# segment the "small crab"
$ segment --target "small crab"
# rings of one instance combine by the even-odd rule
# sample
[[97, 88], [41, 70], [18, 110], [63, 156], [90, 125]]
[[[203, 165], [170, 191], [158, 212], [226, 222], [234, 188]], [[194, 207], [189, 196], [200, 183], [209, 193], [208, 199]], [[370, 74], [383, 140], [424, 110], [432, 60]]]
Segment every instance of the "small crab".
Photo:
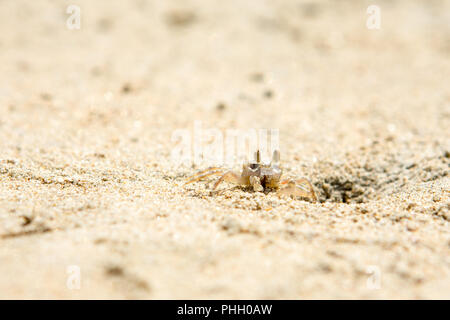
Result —
[[277, 149], [273, 153], [272, 161], [268, 164], [262, 164], [259, 149], [255, 154], [255, 162], [249, 163], [247, 162], [243, 164], [243, 168], [240, 174], [230, 170], [227, 171], [219, 167], [211, 167], [205, 170], [199, 172], [189, 178], [189, 179], [184, 185], [195, 182], [212, 175], [222, 175], [214, 184], [213, 189], [214, 191], [220, 183], [225, 181], [243, 186], [251, 186], [255, 192], [261, 192], [267, 189], [276, 189], [278, 195], [299, 196], [310, 200], [315, 203], [317, 200], [314, 190], [311, 184], [307, 179], [303, 178], [296, 180], [289, 179], [280, 181], [282, 174], [282, 170], [279, 165], [280, 159], [280, 153]]

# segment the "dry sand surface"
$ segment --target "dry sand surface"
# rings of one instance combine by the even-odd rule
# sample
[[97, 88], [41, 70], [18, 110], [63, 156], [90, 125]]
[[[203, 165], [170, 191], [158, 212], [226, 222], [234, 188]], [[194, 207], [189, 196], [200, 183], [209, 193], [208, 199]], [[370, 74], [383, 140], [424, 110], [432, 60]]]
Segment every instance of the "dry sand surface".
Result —
[[[288, 299], [311, 298], [450, 298], [449, 166], [450, 158], [450, 1], [265, 1], [261, 0], [205, 1], [84, 0], [60, 1], [0, 0], [0, 298], [127, 298], [239, 298]], [[313, 184], [320, 201], [316, 203], [278, 196], [272, 192], [262, 193], [224, 183], [217, 192], [211, 192], [213, 179], [182, 186], [187, 177], [204, 167], [199, 165], [177, 167], [170, 156], [176, 145], [171, 138], [176, 129], [192, 129], [196, 120], [205, 128], [233, 129], [270, 128], [280, 129], [281, 160], [287, 177], [307, 177]], [[371, 3], [381, 7], [381, 30], [367, 29], [367, 8]], [[69, 30], [66, 26], [68, 4], [81, 7], [81, 29]], [[82, 280], [79, 290], [73, 277], [79, 271]]]

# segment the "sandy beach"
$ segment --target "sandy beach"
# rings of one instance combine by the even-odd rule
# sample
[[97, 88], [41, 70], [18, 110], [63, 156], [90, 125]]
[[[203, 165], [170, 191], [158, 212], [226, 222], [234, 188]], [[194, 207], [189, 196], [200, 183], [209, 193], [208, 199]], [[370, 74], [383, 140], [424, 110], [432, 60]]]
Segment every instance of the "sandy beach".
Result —
[[[0, 299], [450, 299], [450, 1], [270, 1], [252, 0], [126, 1], [114, 0], [34, 1], [17, 0], [0, 2]], [[176, 131], [194, 135], [196, 124], [216, 131], [278, 129], [281, 163], [285, 177], [305, 178], [312, 182], [318, 201], [279, 196], [274, 192], [261, 192], [224, 182], [213, 193], [214, 176], [185, 186], [186, 179], [208, 165], [189, 161], [180, 166], [174, 157]], [[368, 26], [370, 4], [379, 9], [379, 29]]]

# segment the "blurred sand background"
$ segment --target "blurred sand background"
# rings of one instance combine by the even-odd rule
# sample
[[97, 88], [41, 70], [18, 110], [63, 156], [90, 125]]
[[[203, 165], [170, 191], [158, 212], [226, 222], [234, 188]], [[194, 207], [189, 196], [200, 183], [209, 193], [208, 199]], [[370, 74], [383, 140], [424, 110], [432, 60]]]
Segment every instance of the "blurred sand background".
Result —
[[[0, 0], [0, 298], [101, 298], [128, 299], [189, 298], [288, 299], [311, 298], [450, 298], [449, 168], [450, 160], [450, 1], [200, 1], [88, 0], [58, 1]], [[186, 177], [203, 168], [199, 166], [177, 168], [171, 161], [172, 135], [176, 129], [191, 129], [197, 119], [207, 128], [280, 128], [281, 158], [287, 176], [310, 178], [321, 202], [314, 203], [255, 192], [225, 184], [213, 195], [209, 181], [182, 187]], [[381, 7], [381, 30], [366, 29], [367, 7], [373, 3]], [[68, 30], [66, 7], [73, 3], [81, 8], [81, 30]], [[81, 287], [72, 291], [67, 285], [73, 265], [81, 268]]]

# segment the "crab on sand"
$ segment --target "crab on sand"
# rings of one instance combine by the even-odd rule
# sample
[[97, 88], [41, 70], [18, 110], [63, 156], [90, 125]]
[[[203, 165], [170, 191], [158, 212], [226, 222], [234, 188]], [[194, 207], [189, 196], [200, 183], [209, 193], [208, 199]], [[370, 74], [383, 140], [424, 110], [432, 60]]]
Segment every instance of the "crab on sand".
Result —
[[211, 167], [205, 170], [199, 172], [190, 177], [186, 184], [192, 183], [213, 175], [221, 175], [214, 185], [212, 190], [215, 190], [220, 183], [224, 181], [243, 186], [251, 186], [255, 192], [262, 192], [265, 190], [270, 190], [275, 189], [279, 195], [283, 195], [306, 198], [313, 202], [318, 201], [311, 183], [307, 179], [303, 178], [295, 180], [291, 179], [281, 180], [282, 170], [279, 164], [280, 160], [280, 153], [277, 149], [273, 153], [272, 161], [267, 164], [261, 163], [260, 151], [255, 152], [255, 162], [247, 162], [243, 164], [243, 168], [241, 174], [231, 170], [226, 170], [219, 167]]

